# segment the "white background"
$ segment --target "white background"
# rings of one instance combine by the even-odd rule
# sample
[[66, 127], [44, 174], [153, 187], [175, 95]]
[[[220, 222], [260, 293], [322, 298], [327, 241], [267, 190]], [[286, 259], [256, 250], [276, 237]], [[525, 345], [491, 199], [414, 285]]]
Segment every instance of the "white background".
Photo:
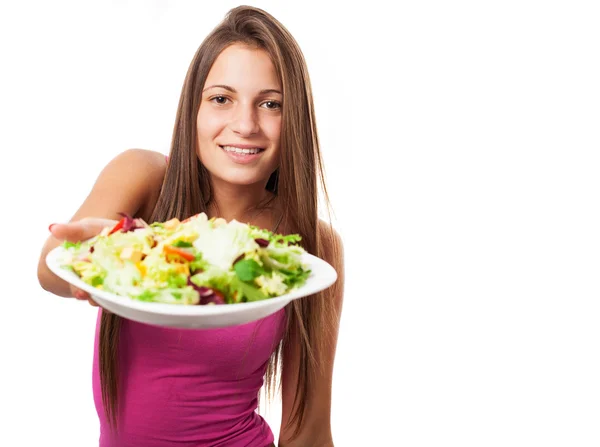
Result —
[[[338, 228], [346, 244], [347, 288], [335, 370], [332, 418], [336, 446], [579, 446], [600, 446], [600, 312], [598, 279], [600, 264], [599, 151], [600, 135], [600, 16], [590, 1], [404, 2], [392, 8], [374, 0], [359, 4], [320, 2], [252, 2], [273, 14], [294, 34], [305, 54], [313, 83], [319, 129]], [[5, 2], [0, 8], [0, 104], [2, 275], [0, 408], [2, 415], [0, 446], [54, 445], [83, 447], [97, 445], [98, 425], [91, 391], [91, 365], [96, 308], [46, 293], [37, 284], [36, 265], [49, 223], [66, 221], [84, 199], [102, 167], [118, 153], [133, 146], [168, 152], [178, 98], [187, 66], [202, 39], [236, 3], [228, 1], [101, 1]], [[276, 407], [267, 417], [276, 434], [280, 426]]]

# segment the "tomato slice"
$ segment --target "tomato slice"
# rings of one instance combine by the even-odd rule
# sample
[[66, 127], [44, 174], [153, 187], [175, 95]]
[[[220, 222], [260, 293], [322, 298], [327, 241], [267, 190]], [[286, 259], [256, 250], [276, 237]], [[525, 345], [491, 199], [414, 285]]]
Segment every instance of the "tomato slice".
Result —
[[122, 218], [113, 228], [109, 233], [109, 235], [110, 235], [118, 231], [123, 228], [126, 218]]
[[171, 254], [179, 256], [186, 260], [191, 262], [195, 259], [195, 255], [186, 250], [168, 245], [164, 245], [164, 252], [168, 254]]

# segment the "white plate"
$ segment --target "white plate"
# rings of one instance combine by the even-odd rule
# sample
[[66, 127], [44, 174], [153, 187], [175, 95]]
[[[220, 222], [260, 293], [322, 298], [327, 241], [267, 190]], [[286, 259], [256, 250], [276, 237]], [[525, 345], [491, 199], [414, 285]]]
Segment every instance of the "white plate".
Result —
[[52, 250], [46, 257], [46, 262], [50, 270], [60, 278], [90, 294], [98, 305], [107, 310], [122, 317], [142, 323], [169, 327], [203, 329], [233, 326], [251, 322], [263, 318], [276, 312], [284, 307], [293, 300], [308, 296], [328, 288], [337, 280], [337, 274], [334, 268], [322, 259], [307, 253], [303, 255], [303, 261], [312, 272], [303, 286], [285, 295], [254, 302], [219, 305], [186, 305], [146, 302], [136, 300], [97, 289], [81, 280], [75, 273], [61, 267], [57, 261], [65, 248], [59, 246]]

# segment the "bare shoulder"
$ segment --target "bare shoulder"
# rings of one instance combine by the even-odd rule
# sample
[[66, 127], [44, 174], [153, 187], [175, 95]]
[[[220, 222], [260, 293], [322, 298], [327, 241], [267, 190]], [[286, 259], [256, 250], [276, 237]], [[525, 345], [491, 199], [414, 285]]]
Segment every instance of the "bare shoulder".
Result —
[[120, 171], [123, 170], [125, 175], [133, 175], [134, 188], [138, 188], [140, 197], [139, 201], [140, 205], [136, 213], [147, 221], [151, 215], [160, 193], [166, 172], [167, 164], [165, 155], [156, 151], [144, 149], [128, 149], [117, 156], [114, 161], [119, 163]]
[[106, 167], [105, 171], [110, 170], [116, 175], [127, 173], [129, 176], [142, 177], [152, 182], [152, 180], [162, 182], [166, 169], [166, 162], [165, 155], [159, 152], [151, 150], [134, 148], [125, 150], [113, 158]]
[[120, 218], [119, 212], [147, 217], [153, 208], [161, 189], [166, 170], [166, 161], [164, 155], [155, 151], [143, 149], [127, 149], [115, 156], [103, 167], [88, 196], [71, 220], [76, 220], [90, 216], [116, 219]]

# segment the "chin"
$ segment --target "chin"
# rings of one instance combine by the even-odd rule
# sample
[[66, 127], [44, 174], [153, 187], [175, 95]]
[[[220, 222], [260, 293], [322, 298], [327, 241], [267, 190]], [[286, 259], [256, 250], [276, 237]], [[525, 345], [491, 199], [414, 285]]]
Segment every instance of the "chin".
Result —
[[250, 186], [260, 184], [266, 184], [270, 176], [261, 175], [256, 173], [248, 172], [238, 172], [241, 170], [232, 170], [234, 171], [222, 172], [217, 172], [213, 173], [213, 176], [221, 181], [232, 185], [241, 186]]

